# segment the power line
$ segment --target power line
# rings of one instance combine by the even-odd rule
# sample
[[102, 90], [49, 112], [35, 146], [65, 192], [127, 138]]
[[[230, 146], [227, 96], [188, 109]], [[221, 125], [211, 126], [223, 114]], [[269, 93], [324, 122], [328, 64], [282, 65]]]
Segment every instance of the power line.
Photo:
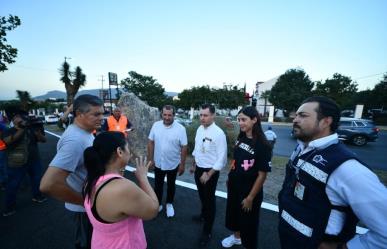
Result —
[[12, 65], [12, 67], [23, 68], [23, 69], [34, 70], [43, 71], [54, 72], [58, 72], [50, 69], [42, 68], [34, 67], [30, 67], [18, 65]]
[[380, 75], [384, 74], [385, 72], [381, 73], [380, 73], [364, 76], [358, 77], [353, 80], [355, 80], [367, 78], [369, 78]]

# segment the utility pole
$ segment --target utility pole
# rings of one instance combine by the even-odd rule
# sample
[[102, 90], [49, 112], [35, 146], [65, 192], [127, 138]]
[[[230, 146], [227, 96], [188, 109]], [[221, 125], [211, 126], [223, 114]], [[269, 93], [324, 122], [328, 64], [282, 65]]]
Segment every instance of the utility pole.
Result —
[[64, 57], [65, 61], [65, 63], [67, 59], [71, 59], [71, 57], [65, 57], [67, 56]]
[[103, 85], [104, 81], [104, 77], [103, 75], [99, 76], [101, 77], [101, 79], [97, 81], [101, 81], [101, 96], [100, 96], [103, 101], [103, 108], [105, 112], [105, 97]]

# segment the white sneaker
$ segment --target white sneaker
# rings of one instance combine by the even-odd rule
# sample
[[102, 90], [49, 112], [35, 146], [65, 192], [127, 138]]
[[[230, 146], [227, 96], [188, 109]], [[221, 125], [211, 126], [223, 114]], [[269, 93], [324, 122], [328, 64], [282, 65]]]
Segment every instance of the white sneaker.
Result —
[[228, 248], [229, 248], [235, 245], [241, 245], [242, 243], [240, 237], [239, 239], [234, 236], [234, 234], [231, 235], [222, 240], [222, 242], [221, 242], [223, 247]]
[[172, 204], [168, 203], [166, 205], [166, 211], [167, 217], [173, 217], [174, 215], [174, 209]]
[[163, 210], [163, 206], [161, 205], [159, 205], [158, 212], [161, 212]]

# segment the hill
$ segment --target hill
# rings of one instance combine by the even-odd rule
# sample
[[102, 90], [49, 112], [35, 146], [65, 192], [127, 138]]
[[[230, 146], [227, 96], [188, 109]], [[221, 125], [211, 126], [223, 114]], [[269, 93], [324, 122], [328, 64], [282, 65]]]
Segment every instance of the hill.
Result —
[[[54, 90], [52, 91], [48, 91], [46, 94], [33, 97], [34, 100], [43, 101], [50, 98], [61, 99], [66, 99], [66, 94], [64, 91]], [[101, 89], [84, 89], [86, 90], [81, 90], [77, 93], [76, 97], [77, 96], [85, 94], [89, 94], [97, 96], [99, 96], [99, 90]], [[168, 96], [173, 97], [178, 95], [178, 93], [176, 92], [165, 92]], [[112, 97], [115, 96], [116, 92], [116, 88], [112, 88]]]

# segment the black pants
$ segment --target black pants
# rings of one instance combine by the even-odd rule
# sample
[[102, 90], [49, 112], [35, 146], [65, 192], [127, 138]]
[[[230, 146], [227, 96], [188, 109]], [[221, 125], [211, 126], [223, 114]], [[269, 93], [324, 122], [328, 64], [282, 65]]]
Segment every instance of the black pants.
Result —
[[195, 174], [195, 181], [198, 189], [199, 197], [201, 201], [202, 206], [201, 211], [201, 215], [204, 219], [203, 233], [207, 234], [211, 233], [215, 217], [216, 209], [216, 199], [215, 195], [216, 187], [218, 181], [219, 175], [219, 170], [214, 173], [206, 184], [202, 184], [200, 181], [200, 177], [202, 176], [203, 172], [208, 172], [211, 168], [204, 168], [196, 167]]
[[249, 212], [245, 212], [242, 208], [241, 201], [248, 195], [241, 196], [238, 187], [242, 186], [240, 183], [234, 184], [230, 183], [229, 179], [228, 193], [226, 215], [226, 227], [234, 232], [239, 231], [241, 236], [242, 244], [245, 248], [250, 249], [254, 249], [258, 248], [258, 234], [260, 211], [260, 207], [262, 203], [263, 199], [263, 191], [259, 192], [254, 199], [252, 208]]
[[165, 174], [167, 177], [167, 196], [166, 203], [173, 203], [174, 199], [175, 191], [175, 182], [177, 174], [178, 168], [171, 170], [162, 170], [159, 168], [155, 167], [154, 171], [155, 173], [155, 192], [157, 197], [160, 204], [161, 206], [163, 193], [163, 189]]
[[68, 214], [73, 223], [75, 231], [74, 230], [74, 235], [75, 241], [74, 241], [76, 249], [90, 249], [91, 247], [91, 241], [93, 228], [87, 216], [86, 212], [76, 212], [68, 211]]

